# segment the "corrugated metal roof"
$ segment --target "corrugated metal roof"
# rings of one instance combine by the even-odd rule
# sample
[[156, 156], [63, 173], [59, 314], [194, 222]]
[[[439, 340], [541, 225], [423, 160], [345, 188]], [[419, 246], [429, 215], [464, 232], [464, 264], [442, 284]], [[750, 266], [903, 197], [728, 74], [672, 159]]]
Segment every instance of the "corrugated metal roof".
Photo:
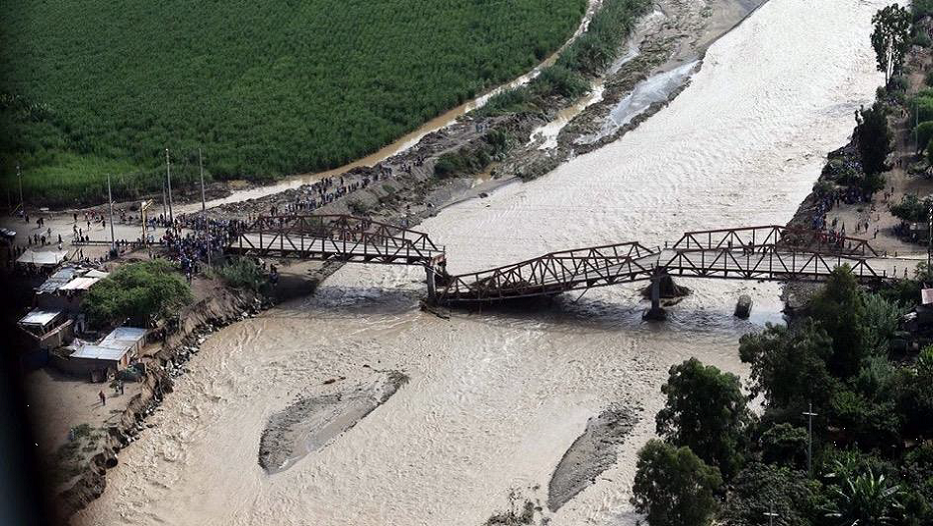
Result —
[[78, 358], [102, 360], [118, 361], [127, 353], [128, 348], [118, 349], [120, 348], [103, 347], [99, 345], [84, 345], [69, 356], [72, 358]]
[[25, 325], [37, 325], [44, 326], [52, 321], [61, 314], [61, 311], [47, 311], [38, 309], [34, 309], [21, 319], [19, 323]]
[[137, 343], [144, 339], [147, 333], [146, 329], [130, 327], [118, 327], [105, 337], [98, 345], [105, 346], [124, 345], [128, 347]]
[[68, 267], [57, 271], [48, 278], [38, 289], [39, 294], [46, 293], [50, 294], [55, 292], [74, 278], [76, 274], [76, 269]]
[[79, 277], [73, 279], [58, 289], [59, 291], [76, 290], [88, 290], [92, 286], [99, 281], [99, 278], [93, 277]]

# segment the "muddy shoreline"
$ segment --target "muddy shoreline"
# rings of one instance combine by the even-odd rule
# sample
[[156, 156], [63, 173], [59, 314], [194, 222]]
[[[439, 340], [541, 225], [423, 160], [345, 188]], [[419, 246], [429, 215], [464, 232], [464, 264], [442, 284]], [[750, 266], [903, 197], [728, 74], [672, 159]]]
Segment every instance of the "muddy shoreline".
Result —
[[102, 451], [94, 455], [83, 474], [67, 489], [58, 496], [60, 522], [67, 523], [72, 515], [85, 507], [103, 493], [107, 486], [106, 471], [117, 466], [119, 452], [140, 438], [140, 434], [146, 429], [145, 420], [160, 404], [164, 396], [172, 392], [174, 380], [184, 372], [186, 362], [199, 351], [198, 347], [205, 337], [214, 331], [260, 312], [267, 304], [257, 295], [240, 291], [226, 290], [223, 295], [207, 298], [185, 309], [180, 315], [177, 330], [168, 335], [161, 349], [153, 356], [142, 361], [146, 365], [145, 374], [141, 380], [143, 391], [130, 400], [126, 408], [120, 416], [118, 424], [107, 429]]

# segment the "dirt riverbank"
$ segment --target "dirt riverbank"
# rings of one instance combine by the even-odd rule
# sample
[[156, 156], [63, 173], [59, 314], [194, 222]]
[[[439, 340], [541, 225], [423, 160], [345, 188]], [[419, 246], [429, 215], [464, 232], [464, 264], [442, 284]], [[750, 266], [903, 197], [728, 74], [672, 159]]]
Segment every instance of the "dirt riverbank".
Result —
[[[882, 190], [875, 193], [868, 202], [857, 201], [850, 203], [840, 201], [825, 209], [821, 208], [824, 200], [816, 189], [821, 186], [835, 187], [835, 175], [828, 164], [832, 162], [857, 165], [861, 163], [854, 136], [842, 147], [829, 153], [827, 164], [812, 190], [802, 202], [787, 226], [805, 229], [813, 228], [814, 219], [823, 217], [828, 225], [849, 226], [848, 236], [866, 239], [879, 254], [900, 255], [923, 252], [923, 247], [903, 239], [894, 230], [902, 221], [892, 214], [890, 207], [898, 203], [907, 195], [925, 196], [933, 194], [933, 178], [919, 176], [924, 162], [913, 143], [911, 122], [906, 102], [888, 99], [889, 111], [888, 121], [894, 140], [892, 151], [888, 158], [889, 170], [884, 173], [885, 184]], [[928, 49], [915, 46], [910, 49], [906, 62], [910, 71], [904, 75], [907, 81], [906, 99], [927, 87], [925, 74], [933, 63], [933, 55]], [[783, 289], [782, 297], [789, 315], [804, 307], [813, 293], [820, 288], [816, 283], [790, 282]], [[856, 124], [853, 120], [853, 136]]]
[[83, 472], [75, 478], [59, 496], [59, 516], [64, 523], [73, 514], [101, 495], [106, 487], [106, 471], [118, 465], [118, 452], [139, 438], [145, 427], [145, 419], [154, 411], [165, 395], [173, 390], [173, 379], [183, 373], [185, 364], [192, 354], [197, 353], [200, 342], [210, 333], [222, 327], [257, 313], [263, 306], [262, 299], [252, 293], [226, 290], [221, 294], [213, 295], [190, 306], [179, 315], [177, 328], [166, 337], [165, 341], [156, 352], [140, 359], [145, 366], [145, 373], [140, 381], [141, 390], [128, 401], [115, 424], [109, 425], [104, 436]]

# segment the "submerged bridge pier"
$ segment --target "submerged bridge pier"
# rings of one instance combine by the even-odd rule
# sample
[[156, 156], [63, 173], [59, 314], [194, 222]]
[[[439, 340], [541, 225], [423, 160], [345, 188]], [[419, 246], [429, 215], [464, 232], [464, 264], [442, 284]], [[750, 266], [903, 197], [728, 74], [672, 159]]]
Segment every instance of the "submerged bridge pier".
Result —
[[645, 315], [645, 319], [665, 319], [665, 312], [661, 304], [661, 281], [668, 277], [781, 281], [825, 281], [837, 266], [848, 265], [861, 283], [907, 278], [907, 268], [915, 267], [922, 259], [893, 258], [878, 254], [867, 241], [823, 232], [768, 226], [687, 232], [673, 245], [651, 248], [636, 242], [630, 242], [554, 252], [513, 264], [473, 273], [452, 276], [446, 272], [446, 251], [432, 242], [426, 234], [386, 223], [344, 215], [287, 215], [260, 218], [237, 233], [227, 250], [231, 253], [269, 257], [398, 265], [421, 266], [425, 269], [428, 299], [431, 304], [453, 307], [504, 303], [630, 282], [649, 281], [651, 306]]
[[661, 295], [661, 283], [663, 278], [668, 275], [664, 268], [657, 267], [651, 275], [650, 294], [651, 307], [644, 313], [643, 318], [647, 320], [662, 321], [666, 319], [667, 313], [660, 303]]

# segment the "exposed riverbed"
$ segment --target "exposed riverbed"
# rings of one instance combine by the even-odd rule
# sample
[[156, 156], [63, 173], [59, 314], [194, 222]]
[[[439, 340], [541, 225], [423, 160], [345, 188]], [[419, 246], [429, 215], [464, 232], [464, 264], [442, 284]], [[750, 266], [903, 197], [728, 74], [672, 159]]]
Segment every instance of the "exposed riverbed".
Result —
[[[330, 278], [313, 298], [290, 303], [222, 330], [209, 339], [150, 422], [155, 426], [123, 452], [104, 495], [76, 517], [81, 524], [285, 524], [356, 525], [411, 524], [477, 525], [509, 505], [509, 491], [546, 503], [551, 475], [593, 418], [613, 406], [639, 416], [617, 449], [617, 460], [585, 489], [549, 515], [552, 525], [635, 524], [628, 502], [637, 449], [654, 434], [654, 415], [662, 404], [659, 390], [670, 366], [691, 356], [746, 377], [736, 351], [738, 336], [780, 316], [779, 286], [749, 282], [684, 281], [695, 293], [673, 308], [670, 321], [660, 326], [641, 322], [642, 299], [634, 286], [612, 287], [561, 298], [552, 309], [537, 313], [455, 313], [448, 321], [417, 310], [424, 275], [416, 270], [347, 265]], [[885, 1], [771, 0], [737, 29], [713, 45], [688, 88], [667, 107], [616, 142], [567, 163], [542, 178], [448, 208], [419, 227], [447, 247], [451, 272], [478, 270], [558, 249], [632, 240], [653, 246], [685, 230], [787, 222], [819, 174], [825, 153], [844, 143], [853, 126], [853, 110], [871, 99], [880, 80], [869, 45], [870, 17]], [[261, 437], [270, 420], [301, 397], [321, 396], [371, 380], [374, 369], [400, 371], [410, 381], [353, 427], [275, 474], [269, 475], [257, 462]], [[730, 316], [737, 296], [751, 294], [756, 306], [750, 321], [740, 321]]]

